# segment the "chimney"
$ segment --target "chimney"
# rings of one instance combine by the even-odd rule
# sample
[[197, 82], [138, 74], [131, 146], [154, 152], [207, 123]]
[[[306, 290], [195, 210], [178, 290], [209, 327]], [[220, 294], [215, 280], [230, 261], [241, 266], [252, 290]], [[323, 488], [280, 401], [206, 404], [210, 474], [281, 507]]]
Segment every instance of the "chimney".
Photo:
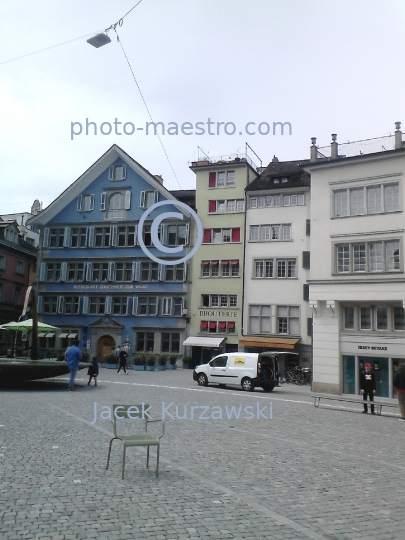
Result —
[[161, 175], [154, 175], [155, 179], [162, 185], [163, 185], [163, 179]]
[[403, 148], [402, 139], [402, 131], [400, 130], [401, 126], [401, 122], [396, 122], [395, 125], [396, 129], [395, 134], [395, 150], [397, 150]]
[[318, 140], [314, 137], [311, 138], [312, 145], [310, 148], [310, 161], [313, 162], [317, 160], [317, 151], [316, 140]]
[[337, 159], [338, 157], [338, 143], [336, 142], [337, 136], [336, 134], [332, 134], [331, 153], [331, 159]]
[[278, 163], [279, 161], [279, 159], [274, 155], [272, 159], [272, 163]]

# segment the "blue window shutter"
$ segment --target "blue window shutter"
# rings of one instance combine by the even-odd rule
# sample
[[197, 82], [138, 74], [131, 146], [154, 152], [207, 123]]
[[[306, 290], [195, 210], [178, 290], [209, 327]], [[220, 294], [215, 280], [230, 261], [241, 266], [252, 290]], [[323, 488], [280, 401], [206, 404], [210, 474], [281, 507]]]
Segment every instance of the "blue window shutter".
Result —
[[92, 264], [91, 262], [87, 262], [86, 265], [86, 281], [91, 281], [92, 277]]
[[77, 210], [80, 211], [81, 211], [82, 207], [82, 195], [79, 195], [77, 199]]
[[90, 210], [93, 210], [94, 209], [95, 201], [95, 195], [93, 194], [91, 194], [90, 199]]
[[133, 297], [132, 308], [132, 313], [133, 315], [137, 315], [138, 309], [138, 299], [137, 297]]
[[127, 173], [127, 167], [128, 166], [124, 165], [122, 167], [122, 178], [125, 179], [126, 179]]
[[183, 282], [186, 282], [187, 281], [187, 277], [188, 263], [183, 263]]
[[167, 245], [168, 241], [168, 228], [166, 224], [161, 224], [161, 235], [160, 240], [163, 245]]
[[111, 226], [111, 246], [117, 246], [117, 226]]
[[190, 225], [188, 224], [186, 224], [186, 230], [185, 245], [188, 245], [189, 243], [189, 233]]
[[38, 313], [42, 313], [43, 311], [43, 297], [41, 296], [38, 297], [37, 305], [37, 309]]
[[64, 297], [62, 296], [58, 296], [57, 299], [57, 313], [61, 314], [62, 313], [64, 312]]
[[88, 312], [89, 302], [89, 298], [88, 296], [84, 296], [83, 298], [82, 305], [82, 314], [87, 314]]
[[71, 228], [69, 227], [65, 227], [64, 230], [64, 234], [63, 247], [70, 247], [71, 237]]
[[159, 194], [157, 190], [154, 192], [154, 203], [157, 203], [158, 202], [158, 198]]
[[127, 297], [126, 311], [126, 315], [130, 315], [132, 311], [132, 297]]
[[124, 208], [127, 210], [130, 209], [131, 199], [131, 191], [126, 191], [125, 194], [125, 204]]
[[134, 237], [135, 235], [134, 242], [134, 246], [139, 245], [138, 236], [138, 224], [136, 224], [135, 227], [135, 232]]
[[44, 230], [43, 243], [43, 247], [48, 247], [49, 245], [49, 228], [45, 228]]
[[45, 277], [46, 267], [46, 263], [42, 262], [40, 265], [39, 280], [40, 281], [44, 281]]
[[114, 178], [114, 166], [110, 166], [109, 169], [109, 175], [108, 179], [111, 180], [115, 179]]
[[112, 298], [111, 296], [107, 296], [106, 298], [105, 307], [105, 314], [111, 314], [112, 306]]
[[141, 191], [140, 194], [140, 206], [141, 208], [145, 208], [145, 202], [146, 196], [145, 191]]
[[100, 209], [101, 211], [105, 211], [106, 203], [106, 192], [103, 192], [101, 195]]
[[88, 247], [94, 247], [95, 232], [95, 228], [92, 226], [91, 225], [88, 229]]
[[60, 281], [66, 281], [67, 275], [67, 262], [62, 262], [61, 267], [61, 274]]
[[140, 262], [138, 261], [134, 261], [132, 264], [132, 280], [135, 281], [139, 281], [140, 277]]
[[158, 280], [160, 281], [164, 281], [165, 279], [165, 275], [166, 265], [160, 264], [159, 262], [158, 273]]
[[113, 281], [114, 280], [115, 262], [109, 262], [108, 265], [108, 279], [109, 281]]

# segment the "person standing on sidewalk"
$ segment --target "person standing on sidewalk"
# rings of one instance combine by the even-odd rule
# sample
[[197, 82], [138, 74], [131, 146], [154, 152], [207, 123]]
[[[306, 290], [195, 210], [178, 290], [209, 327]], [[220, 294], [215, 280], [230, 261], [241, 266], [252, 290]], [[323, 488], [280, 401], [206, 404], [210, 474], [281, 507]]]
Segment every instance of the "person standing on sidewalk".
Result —
[[66, 359], [67, 363], [70, 373], [69, 387], [69, 391], [76, 391], [74, 387], [75, 378], [77, 374], [79, 364], [82, 357], [82, 353], [79, 347], [79, 340], [75, 339], [72, 346], [67, 349], [66, 354]]
[[[376, 386], [375, 375], [372, 371], [371, 364], [367, 363], [365, 365], [365, 370], [361, 372], [360, 381], [360, 389], [363, 394], [364, 406], [363, 414], [368, 414], [367, 400], [367, 396], [369, 396], [370, 402], [374, 402], [374, 395], [376, 390]], [[376, 414], [374, 411], [374, 404], [371, 404], [371, 414]]]
[[121, 349], [119, 355], [120, 364], [117, 372], [118, 374], [123, 367], [123, 369], [125, 374], [129, 374], [128, 373], [126, 370], [126, 368], [127, 354], [125, 350]]
[[394, 374], [393, 383], [396, 389], [399, 405], [400, 412], [402, 417], [400, 420], [405, 420], [405, 363], [401, 363], [398, 368]]

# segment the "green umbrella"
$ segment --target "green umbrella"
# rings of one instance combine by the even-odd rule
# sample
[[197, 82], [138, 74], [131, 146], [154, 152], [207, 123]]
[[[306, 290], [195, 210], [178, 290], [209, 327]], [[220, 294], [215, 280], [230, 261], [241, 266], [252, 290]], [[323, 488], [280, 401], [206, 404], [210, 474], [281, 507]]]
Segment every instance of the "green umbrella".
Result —
[[[8, 330], [31, 331], [33, 328], [33, 322], [32, 318], [27, 320], [18, 322], [11, 322], [0, 326], [0, 329]], [[58, 330], [58, 328], [48, 324], [38, 321], [38, 331], [41, 332], [51, 331]]]

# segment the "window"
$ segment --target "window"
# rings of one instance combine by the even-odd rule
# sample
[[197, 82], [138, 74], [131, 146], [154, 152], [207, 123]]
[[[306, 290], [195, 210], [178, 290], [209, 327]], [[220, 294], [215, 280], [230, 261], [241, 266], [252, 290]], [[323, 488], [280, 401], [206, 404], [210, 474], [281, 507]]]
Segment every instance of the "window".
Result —
[[45, 281], [50, 282], [56, 282], [60, 281], [61, 275], [61, 263], [47, 263], [46, 268], [46, 270]]
[[201, 321], [200, 324], [200, 333], [222, 333], [235, 334], [236, 330], [235, 322], [231, 321]]
[[405, 310], [401, 307], [394, 307], [394, 330], [405, 330]]
[[119, 296], [113, 296], [112, 299], [112, 314], [115, 315], [123, 315], [127, 314], [127, 297]]
[[106, 297], [104, 296], [102, 297], [89, 297], [89, 313], [92, 314], [103, 314], [105, 313], [106, 303]]
[[157, 315], [157, 298], [155, 297], [139, 297], [138, 302], [137, 315], [146, 315], [148, 316]]
[[180, 264], [171, 266], [169, 265], [165, 265], [165, 281], [167, 282], [171, 282], [176, 281], [181, 282], [185, 281], [186, 277], [185, 274], [186, 266], [185, 262]]
[[167, 236], [167, 238], [163, 238], [163, 244], [170, 246], [175, 246], [184, 245], [188, 244], [188, 224], [182, 225], [164, 225], [162, 231], [163, 229], [163, 236]]
[[120, 247], [134, 247], [137, 243], [137, 226], [117, 226], [117, 245]]
[[125, 198], [123, 193], [119, 192], [114, 192], [108, 197], [107, 206], [107, 219], [122, 219], [125, 214]]
[[66, 296], [64, 299], [64, 313], [67, 314], [78, 314], [79, 312], [79, 297], [77, 296]]
[[218, 277], [239, 277], [239, 260], [207, 261], [201, 261], [201, 278]]
[[153, 351], [154, 349], [154, 332], [137, 332], [136, 335], [136, 351], [139, 352], [146, 352]]
[[250, 241], [263, 241], [286, 240], [291, 240], [291, 224], [275, 224], [273, 225], [256, 225], [250, 226]]
[[271, 305], [249, 305], [249, 333], [258, 334], [271, 333]]
[[236, 243], [240, 242], [240, 228], [233, 228], [231, 229], [204, 229], [203, 239], [203, 243]]
[[17, 244], [18, 242], [18, 233], [15, 231], [9, 228], [6, 228], [4, 232], [4, 235], [5, 239], [12, 243]]
[[244, 212], [245, 208], [245, 203], [244, 199], [229, 199], [225, 200], [208, 200], [209, 210], [208, 208], [209, 213], [225, 213]]
[[114, 165], [109, 168], [109, 180], [112, 181], [118, 181], [126, 179], [126, 165]]
[[22, 304], [22, 291], [21, 287], [15, 287], [14, 294], [14, 303], [15, 305], [19, 305]]
[[155, 191], [141, 191], [140, 196], [140, 207], [143, 208], [148, 208], [150, 207], [157, 202], [158, 202], [158, 191], [153, 190]]
[[397, 272], [401, 270], [400, 251], [400, 244], [399, 240], [386, 240], [388, 241], [354, 243], [338, 245], [335, 246], [336, 261], [335, 265], [337, 273], [346, 273]]
[[202, 294], [201, 296], [200, 303], [201, 307], [228, 307], [237, 308], [237, 295], [229, 295], [207, 294]]
[[82, 227], [78, 228], [74, 226], [71, 230], [70, 246], [73, 247], [86, 247], [87, 237], [87, 229], [86, 227]]
[[16, 273], [22, 275], [24, 274], [25, 268], [25, 262], [20, 260], [17, 260], [16, 263]]
[[64, 243], [64, 239], [65, 229], [63, 228], [51, 228], [49, 231], [49, 247], [53, 248], [62, 247], [63, 247]]
[[250, 197], [249, 205], [251, 209], [252, 208], [277, 207], [283, 206], [287, 207], [292, 206], [301, 206], [305, 205], [305, 196], [304, 192], [299, 194], [281, 194], [269, 196]]
[[392, 183], [388, 184], [378, 184], [353, 188], [341, 189], [333, 191], [333, 217], [355, 216], [359, 215], [394, 212], [400, 210], [400, 200], [399, 183]]
[[180, 297], [171, 298], [173, 297], [166, 297], [162, 299], [162, 315], [167, 315], [180, 316], [182, 315], [182, 311], [183, 299]]
[[42, 311], [45, 315], [47, 313], [52, 314], [56, 314], [57, 312], [57, 296], [43, 296], [43, 307]]
[[116, 262], [115, 265], [114, 276], [114, 280], [117, 282], [128, 282], [132, 281], [132, 263], [128, 262]]
[[209, 173], [209, 188], [215, 188], [234, 187], [235, 183], [235, 175], [234, 171], [228, 171], [226, 172], [219, 172], [217, 173], [213, 172]]
[[84, 280], [84, 263], [68, 263], [67, 268], [67, 281], [72, 282], [80, 282]]
[[162, 332], [161, 337], [161, 351], [168, 353], [179, 353], [180, 349], [180, 332]]
[[299, 306], [277, 306], [277, 334], [288, 334], [297, 335], [300, 333], [299, 322]]
[[150, 262], [142, 262], [141, 264], [140, 277], [140, 281], [158, 281], [159, 277], [158, 275], [159, 271], [159, 267], [158, 263]]
[[0, 255], [0, 270], [4, 270], [6, 265], [6, 256], [2, 255]]
[[343, 309], [343, 325], [344, 329], [354, 329], [354, 307], [349, 306], [345, 306]]
[[94, 209], [95, 199], [95, 195], [93, 194], [87, 194], [83, 195], [79, 195], [78, 199], [77, 200], [77, 210], [82, 212], [86, 212], [91, 211]]
[[109, 281], [108, 280], [108, 269], [109, 263], [105, 262], [107, 263], [92, 263], [91, 270], [91, 277], [90, 281], [101, 282]]
[[253, 277], [257, 279], [267, 278], [296, 278], [296, 259], [254, 259]]
[[404, 311], [402, 307], [396, 307], [384, 305], [366, 305], [362, 306], [343, 306], [343, 330], [378, 331], [386, 331], [405, 330], [405, 326]]
[[94, 243], [95, 247], [110, 247], [111, 243], [111, 227], [109, 226], [107, 227], [95, 227], [95, 231], [94, 235], [95, 235]]

